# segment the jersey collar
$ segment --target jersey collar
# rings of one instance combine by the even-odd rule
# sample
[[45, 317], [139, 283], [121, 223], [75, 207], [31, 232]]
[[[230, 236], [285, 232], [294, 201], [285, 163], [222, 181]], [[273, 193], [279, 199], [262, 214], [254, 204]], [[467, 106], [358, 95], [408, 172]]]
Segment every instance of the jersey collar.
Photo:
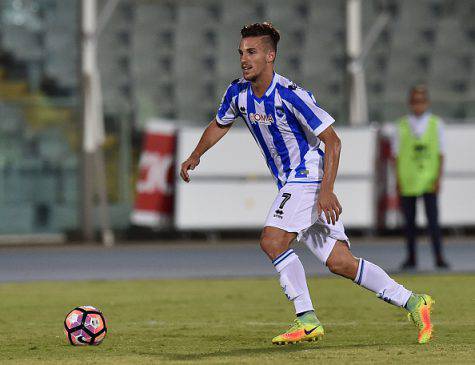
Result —
[[271, 95], [275, 88], [278, 80], [279, 75], [274, 72], [273, 74], [273, 78], [271, 83], [261, 98], [258, 97], [253, 93], [251, 83], [249, 83], [249, 89], [251, 94], [256, 101], [260, 102]]

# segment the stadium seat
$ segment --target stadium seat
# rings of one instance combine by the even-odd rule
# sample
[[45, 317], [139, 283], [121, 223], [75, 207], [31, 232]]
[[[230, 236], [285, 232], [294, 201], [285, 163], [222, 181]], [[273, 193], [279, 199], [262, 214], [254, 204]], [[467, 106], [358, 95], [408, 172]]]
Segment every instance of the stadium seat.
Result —
[[28, 234], [34, 232], [34, 206], [31, 204], [24, 204], [17, 202], [10, 204], [0, 204], [0, 222], [3, 222], [0, 225], [0, 234]]

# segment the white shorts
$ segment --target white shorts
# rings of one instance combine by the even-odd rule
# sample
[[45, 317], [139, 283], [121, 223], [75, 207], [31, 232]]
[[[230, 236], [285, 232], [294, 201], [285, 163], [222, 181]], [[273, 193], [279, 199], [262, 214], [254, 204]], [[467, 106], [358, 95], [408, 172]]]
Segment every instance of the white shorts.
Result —
[[337, 240], [338, 241], [346, 241], [349, 247], [349, 240], [345, 233], [344, 227], [341, 218], [334, 225], [326, 222], [325, 216], [323, 211], [319, 218], [317, 215], [317, 199], [320, 188], [320, 184], [316, 183], [295, 183], [289, 182], [280, 190], [272, 205], [267, 217], [265, 225], [279, 228], [288, 232], [293, 232], [297, 233], [297, 241], [305, 243], [309, 249], [313, 252], [322, 263], [325, 264]]

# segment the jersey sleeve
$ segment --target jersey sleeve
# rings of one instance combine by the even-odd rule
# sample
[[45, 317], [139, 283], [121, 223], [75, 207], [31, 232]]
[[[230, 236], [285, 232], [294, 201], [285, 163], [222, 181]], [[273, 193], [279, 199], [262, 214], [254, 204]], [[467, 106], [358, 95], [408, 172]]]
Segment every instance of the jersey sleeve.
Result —
[[295, 115], [299, 122], [314, 132], [317, 136], [329, 126], [334, 123], [334, 118], [318, 105], [313, 95], [309, 92], [300, 88], [296, 88], [293, 90], [288, 89], [282, 95], [284, 99], [292, 105]]
[[239, 88], [237, 84], [233, 82], [227, 89], [223, 96], [222, 100], [216, 115], [216, 120], [219, 124], [224, 125], [228, 125], [234, 122], [239, 116], [239, 112], [236, 103], [236, 99], [239, 94]]

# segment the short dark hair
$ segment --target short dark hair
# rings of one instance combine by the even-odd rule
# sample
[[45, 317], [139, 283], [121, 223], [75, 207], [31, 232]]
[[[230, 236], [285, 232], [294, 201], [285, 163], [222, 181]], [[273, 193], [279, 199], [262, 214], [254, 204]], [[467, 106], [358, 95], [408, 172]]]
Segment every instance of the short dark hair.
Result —
[[273, 26], [271, 22], [263, 22], [261, 23], [257, 23], [246, 25], [241, 29], [241, 34], [242, 38], [258, 36], [265, 36], [269, 38], [269, 43], [273, 49], [273, 50], [277, 51], [277, 45], [280, 39], [280, 34], [278, 30]]
[[415, 94], [423, 94], [426, 99], [429, 99], [429, 92], [427, 86], [424, 84], [419, 84], [412, 86], [409, 93], [409, 98], [410, 98]]

